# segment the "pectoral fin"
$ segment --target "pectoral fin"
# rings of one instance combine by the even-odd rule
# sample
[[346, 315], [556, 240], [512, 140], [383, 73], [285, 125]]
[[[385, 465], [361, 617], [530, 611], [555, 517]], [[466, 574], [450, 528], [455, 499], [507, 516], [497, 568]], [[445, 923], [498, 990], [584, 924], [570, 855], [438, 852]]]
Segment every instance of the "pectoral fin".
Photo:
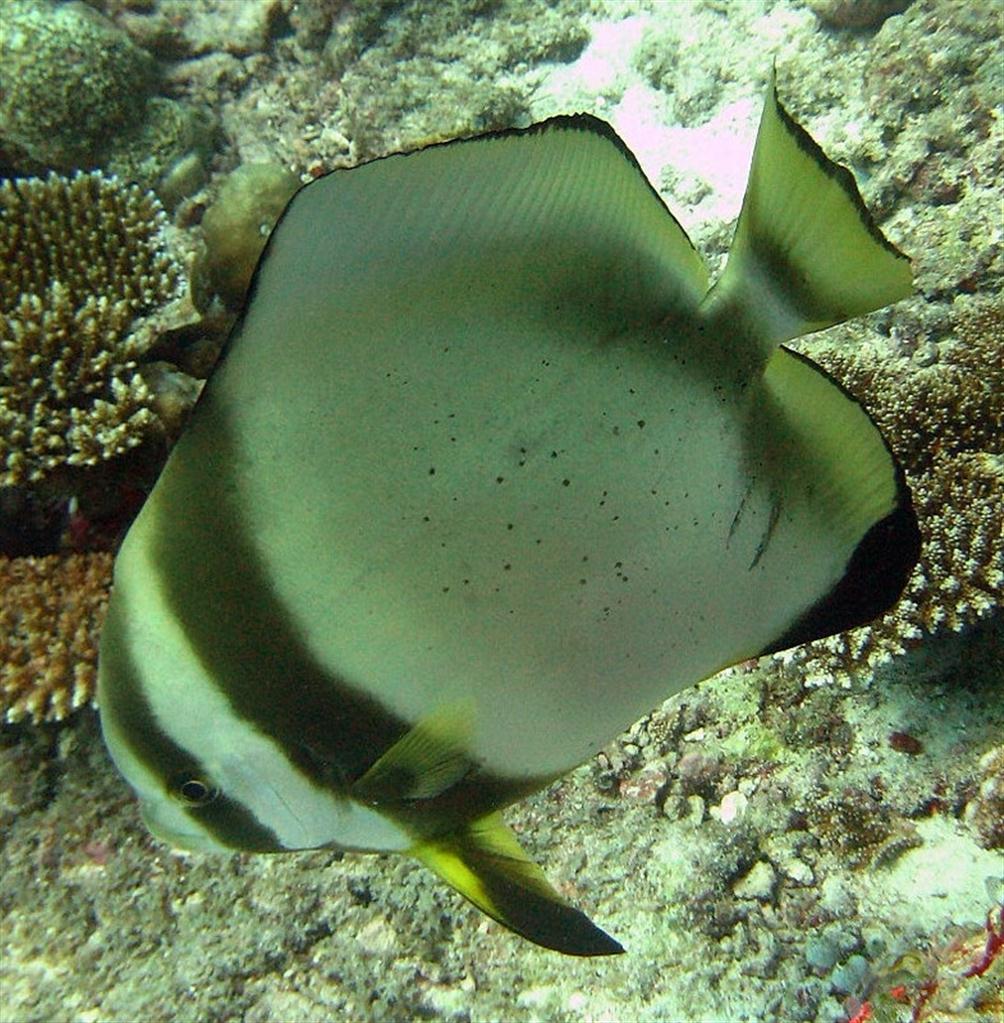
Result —
[[467, 752], [471, 729], [472, 707], [466, 703], [441, 710], [422, 719], [380, 757], [352, 787], [352, 796], [363, 803], [382, 804], [404, 800], [431, 799], [454, 785], [473, 767]]
[[539, 945], [571, 955], [587, 956], [616, 954], [624, 951], [621, 945], [591, 922], [584, 914], [567, 903], [548, 882], [543, 872], [524, 852], [515, 836], [497, 812], [480, 819], [461, 832], [419, 844], [409, 851], [478, 908], [504, 926]]

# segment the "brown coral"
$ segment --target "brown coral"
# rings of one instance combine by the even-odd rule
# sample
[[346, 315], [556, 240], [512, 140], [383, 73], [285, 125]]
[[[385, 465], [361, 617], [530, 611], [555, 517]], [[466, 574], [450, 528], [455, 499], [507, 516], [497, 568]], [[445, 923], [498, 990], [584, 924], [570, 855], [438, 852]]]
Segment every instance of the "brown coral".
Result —
[[846, 683], [854, 671], [873, 668], [920, 641], [926, 635], [945, 630], [959, 631], [1000, 609], [1004, 599], [1004, 362], [999, 341], [1004, 333], [1004, 306], [961, 301], [953, 339], [943, 342], [934, 363], [923, 367], [910, 360], [884, 360], [873, 352], [831, 348], [814, 356], [867, 406], [901, 460], [913, 492], [923, 540], [920, 559], [899, 602], [889, 612], [870, 625], [803, 646], [781, 656], [813, 684], [837, 678]]
[[155, 336], [142, 319], [178, 296], [182, 276], [165, 245], [166, 218], [154, 194], [95, 173], [1, 182], [0, 192], [0, 486], [36, 482], [60, 466], [93, 465], [137, 445], [158, 427], [155, 396], [136, 367]]
[[98, 638], [104, 617], [111, 580], [113, 555], [104, 552], [0, 559], [0, 717], [11, 723], [26, 718], [36, 723], [61, 720], [76, 708], [94, 700]]

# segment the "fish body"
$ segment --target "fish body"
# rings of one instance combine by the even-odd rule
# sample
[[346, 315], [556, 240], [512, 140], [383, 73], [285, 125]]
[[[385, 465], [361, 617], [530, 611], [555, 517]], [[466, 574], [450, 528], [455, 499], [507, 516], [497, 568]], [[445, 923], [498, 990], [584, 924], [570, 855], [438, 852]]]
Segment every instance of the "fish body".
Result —
[[183, 435], [120, 551], [100, 659], [99, 695], [105, 740], [156, 834], [187, 849], [277, 851], [328, 846], [414, 854], [492, 917], [534, 941], [575, 955], [620, 952], [620, 945], [557, 895], [502, 821], [498, 811], [575, 767], [668, 695], [728, 665], [866, 622], [895, 602], [917, 557], [918, 531], [902, 472], [866, 411], [816, 366], [780, 343], [900, 299], [912, 291], [909, 263], [870, 220], [848, 171], [833, 165], [780, 105], [770, 86], [746, 198], [726, 271], [711, 289], [702, 260], [611, 127], [585, 114], [396, 155], [316, 180], [293, 197], [262, 255], [244, 311]]

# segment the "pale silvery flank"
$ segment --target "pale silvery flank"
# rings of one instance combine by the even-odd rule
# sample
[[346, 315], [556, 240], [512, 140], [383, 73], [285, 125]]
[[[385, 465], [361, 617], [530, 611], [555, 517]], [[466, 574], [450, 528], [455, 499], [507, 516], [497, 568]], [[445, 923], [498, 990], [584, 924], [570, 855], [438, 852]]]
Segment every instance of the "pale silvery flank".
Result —
[[120, 550], [100, 658], [99, 697], [104, 734], [114, 760], [139, 795], [149, 828], [168, 843], [195, 850], [280, 851], [328, 846], [408, 853], [425, 863], [485, 913], [532, 941], [573, 955], [609, 954], [622, 947], [557, 894], [502, 820], [500, 810], [569, 771], [670, 694], [736, 662], [865, 623], [894, 603], [918, 554], [918, 529], [901, 470], [865, 410], [814, 364], [781, 346], [784, 341], [884, 306], [912, 293], [910, 264], [871, 221], [848, 170], [833, 164], [781, 107], [770, 85], [746, 195], [725, 271], [712, 288], [701, 258], [610, 125], [584, 114], [429, 147], [327, 174], [295, 194], [263, 252], [243, 313], [182, 437]]

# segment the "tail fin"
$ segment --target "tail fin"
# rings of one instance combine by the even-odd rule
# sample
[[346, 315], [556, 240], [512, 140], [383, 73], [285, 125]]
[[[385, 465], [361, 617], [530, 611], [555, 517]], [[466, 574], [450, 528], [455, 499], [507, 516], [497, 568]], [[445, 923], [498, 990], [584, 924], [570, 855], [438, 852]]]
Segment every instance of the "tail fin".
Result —
[[850, 170], [829, 160], [818, 145], [780, 104], [772, 74], [756, 143], [750, 177], [726, 270], [711, 294], [718, 309], [742, 308], [744, 318], [752, 317], [757, 337], [770, 345], [821, 329], [884, 306], [913, 293], [910, 260], [885, 238], [865, 207]]
[[463, 831], [441, 838], [422, 842], [409, 851], [479, 909], [506, 927], [539, 945], [571, 955], [586, 956], [607, 955], [623, 952], [623, 948], [579, 911], [570, 905], [552, 888], [540, 868], [530, 860], [497, 812], [478, 820]]

